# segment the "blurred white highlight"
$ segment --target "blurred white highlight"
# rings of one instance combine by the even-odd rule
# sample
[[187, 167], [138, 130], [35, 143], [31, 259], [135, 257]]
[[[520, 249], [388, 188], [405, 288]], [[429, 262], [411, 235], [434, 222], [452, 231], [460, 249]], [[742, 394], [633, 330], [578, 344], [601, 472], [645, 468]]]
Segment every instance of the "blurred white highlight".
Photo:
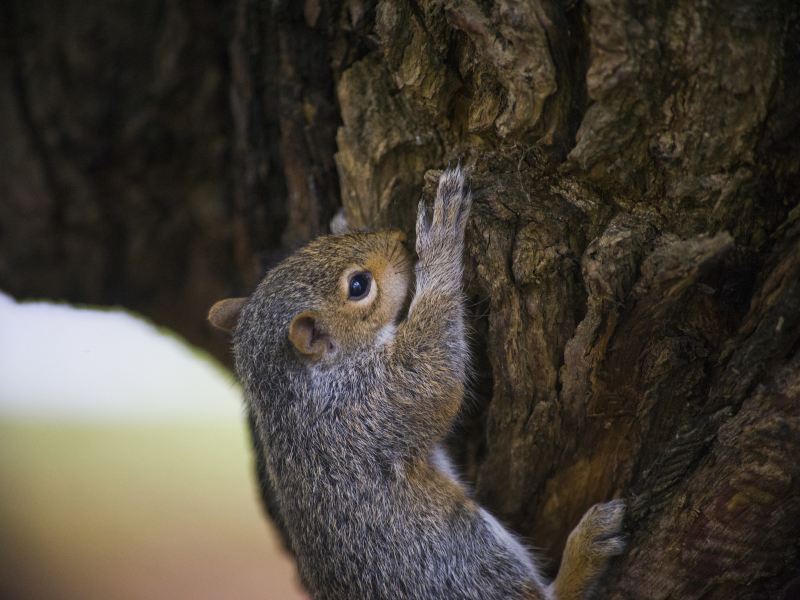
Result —
[[120, 310], [96, 310], [42, 302], [18, 303], [0, 291], [0, 418], [10, 418], [46, 420], [140, 422], [192, 422], [207, 421], [241, 424], [242, 404], [240, 392], [233, 379], [220, 367], [172, 335], [166, 335], [149, 323]]

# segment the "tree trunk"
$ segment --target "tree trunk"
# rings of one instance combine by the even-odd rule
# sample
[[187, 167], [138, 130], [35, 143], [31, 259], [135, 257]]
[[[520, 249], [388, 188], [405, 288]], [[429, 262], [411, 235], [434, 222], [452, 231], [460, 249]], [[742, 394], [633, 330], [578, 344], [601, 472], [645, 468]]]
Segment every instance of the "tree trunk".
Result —
[[231, 13], [212, 3], [140, 2], [115, 6], [71, 1], [59, 6], [71, 19], [20, 0], [6, 10], [9, 35], [1, 75], [10, 85], [2, 89], [0, 129], [7, 140], [0, 163], [0, 287], [20, 296], [41, 295], [135, 307], [223, 357], [226, 343], [203, 328], [202, 315], [214, 297], [246, 292], [282, 253], [323, 232], [340, 203], [352, 227], [400, 227], [412, 233], [417, 200], [432, 193], [437, 168], [459, 161], [469, 169], [476, 207], [467, 232], [466, 279], [474, 332], [475, 387], [450, 444], [478, 499], [541, 551], [554, 572], [566, 535], [590, 504], [618, 496], [629, 500], [630, 548], [605, 578], [600, 598], [695, 599], [796, 598], [800, 593], [800, 43], [800, 9], [796, 2], [595, 0], [522, 2], [481, 0], [349, 2], [239, 0]]

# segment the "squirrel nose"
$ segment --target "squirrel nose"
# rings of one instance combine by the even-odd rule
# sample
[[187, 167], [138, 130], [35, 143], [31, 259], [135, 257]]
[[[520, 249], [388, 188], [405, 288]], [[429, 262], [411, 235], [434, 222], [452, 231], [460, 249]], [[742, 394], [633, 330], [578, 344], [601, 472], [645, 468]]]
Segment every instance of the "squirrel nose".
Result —
[[391, 230], [389, 233], [389, 237], [394, 240], [400, 242], [404, 242], [408, 239], [404, 231], [398, 230]]

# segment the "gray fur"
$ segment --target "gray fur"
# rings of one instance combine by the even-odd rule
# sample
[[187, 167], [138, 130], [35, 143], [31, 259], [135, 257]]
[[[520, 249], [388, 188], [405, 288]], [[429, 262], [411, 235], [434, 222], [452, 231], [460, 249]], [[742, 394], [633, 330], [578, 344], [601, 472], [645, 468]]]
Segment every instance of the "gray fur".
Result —
[[416, 290], [406, 320], [398, 324], [391, 341], [378, 344], [367, 338], [361, 346], [345, 349], [332, 346], [330, 356], [316, 363], [301, 359], [287, 340], [287, 331], [294, 314], [323, 306], [336, 290], [329, 259], [349, 260], [345, 255], [373, 233], [322, 237], [272, 269], [242, 310], [234, 338], [236, 368], [265, 453], [265, 467], [303, 582], [316, 600], [363, 599], [513, 599], [550, 597], [529, 557], [519, 555], [520, 545], [508, 544], [482, 515], [480, 507], [465, 494], [458, 481], [431, 463], [431, 455], [448, 431], [461, 400], [468, 362], [461, 285], [464, 230], [471, 203], [460, 169], [444, 172], [431, 215], [421, 203], [417, 229]]

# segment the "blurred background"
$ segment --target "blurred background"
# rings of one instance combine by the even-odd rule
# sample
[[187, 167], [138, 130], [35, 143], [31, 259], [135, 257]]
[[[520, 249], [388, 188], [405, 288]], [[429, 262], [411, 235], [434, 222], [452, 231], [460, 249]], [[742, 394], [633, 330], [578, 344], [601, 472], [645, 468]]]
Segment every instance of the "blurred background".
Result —
[[213, 300], [248, 290], [281, 246], [287, 211], [279, 207], [286, 186], [279, 183], [271, 195], [259, 187], [258, 199], [271, 198], [249, 213], [237, 208], [230, 86], [235, 11], [228, 2], [35, 0], [0, 2], [0, 598], [293, 598], [298, 596], [293, 570], [261, 509], [239, 389], [229, 373], [228, 337], [212, 331], [204, 317]]
[[0, 598], [300, 598], [291, 564], [262, 513], [250, 467], [251, 459], [238, 388], [227, 371], [209, 356], [141, 318], [119, 310], [102, 310], [41, 302], [19, 304], [5, 294], [0, 296]]

